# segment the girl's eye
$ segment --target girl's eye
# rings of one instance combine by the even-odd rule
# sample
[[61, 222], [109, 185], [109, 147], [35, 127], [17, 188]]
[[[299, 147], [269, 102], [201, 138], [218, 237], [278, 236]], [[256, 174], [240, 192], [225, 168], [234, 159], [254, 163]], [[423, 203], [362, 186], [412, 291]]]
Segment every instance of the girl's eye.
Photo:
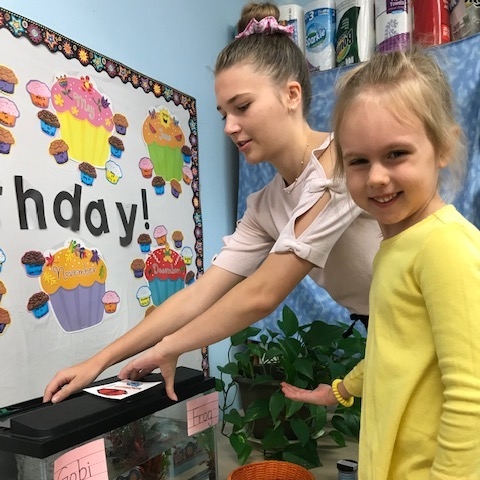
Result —
[[388, 154], [389, 158], [397, 159], [398, 158], [403, 156], [407, 154], [407, 153], [408, 152], [399, 150], [397, 151], [393, 151]]
[[241, 112], [243, 112], [247, 110], [250, 104], [248, 102], [247, 104], [243, 104], [238, 106], [237, 109]]

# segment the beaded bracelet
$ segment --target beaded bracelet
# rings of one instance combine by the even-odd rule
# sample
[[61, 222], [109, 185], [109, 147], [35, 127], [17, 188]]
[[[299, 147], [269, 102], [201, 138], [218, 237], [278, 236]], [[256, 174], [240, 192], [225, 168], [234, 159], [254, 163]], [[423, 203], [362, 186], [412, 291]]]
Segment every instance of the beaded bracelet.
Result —
[[334, 379], [331, 386], [332, 387], [332, 391], [336, 399], [342, 406], [346, 407], [350, 407], [353, 405], [354, 401], [354, 397], [352, 395], [348, 400], [343, 397], [338, 390], [338, 385], [343, 380], [339, 379]]

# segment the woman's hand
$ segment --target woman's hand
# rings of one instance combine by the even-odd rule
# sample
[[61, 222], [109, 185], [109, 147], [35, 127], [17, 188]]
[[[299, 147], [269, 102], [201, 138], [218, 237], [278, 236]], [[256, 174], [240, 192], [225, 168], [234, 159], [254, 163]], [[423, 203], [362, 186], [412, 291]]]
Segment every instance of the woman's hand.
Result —
[[86, 361], [60, 371], [59, 371], [49, 383], [45, 389], [43, 398], [43, 402], [53, 401], [53, 403], [57, 403], [65, 399], [73, 393], [82, 389], [93, 382], [98, 376], [102, 372], [102, 368], [98, 366], [94, 360], [90, 359]]
[[331, 385], [327, 384], [319, 384], [314, 390], [310, 390], [299, 388], [282, 381], [281, 385], [282, 391], [287, 398], [295, 401], [325, 406], [331, 406], [339, 404], [333, 393]]
[[160, 369], [164, 382], [167, 396], [174, 401], [179, 401], [174, 389], [174, 381], [177, 363], [179, 355], [168, 350], [168, 337], [165, 337], [162, 341], [158, 343], [143, 354], [129, 362], [120, 372], [118, 377], [123, 380], [127, 379], [136, 380], [145, 376], [157, 368]]

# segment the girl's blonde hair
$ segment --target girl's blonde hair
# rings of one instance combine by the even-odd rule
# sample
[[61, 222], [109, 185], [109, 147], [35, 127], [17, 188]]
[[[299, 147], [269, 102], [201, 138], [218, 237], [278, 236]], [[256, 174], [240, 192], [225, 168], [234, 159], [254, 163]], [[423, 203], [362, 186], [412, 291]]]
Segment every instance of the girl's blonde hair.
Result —
[[410, 116], [414, 116], [421, 121], [438, 157], [443, 156], [449, 160], [448, 169], [442, 170], [442, 196], [451, 201], [460, 187], [464, 177], [466, 161], [466, 144], [463, 132], [455, 117], [453, 94], [447, 78], [433, 57], [416, 46], [409, 50], [375, 54], [370, 60], [354, 68], [341, 77], [337, 84], [337, 99], [332, 118], [336, 152], [336, 174], [343, 174], [343, 168], [341, 144], [341, 124], [351, 105], [362, 94], [381, 97], [382, 105], [387, 105], [399, 119], [407, 121]]
[[[282, 87], [289, 81], [293, 80], [298, 81], [302, 89], [302, 109], [304, 117], [308, 115], [312, 94], [310, 79], [307, 63], [303, 53], [287, 34], [280, 32], [272, 34], [259, 33], [236, 39], [226, 46], [218, 55], [215, 68], [215, 75], [235, 65], [243, 63], [251, 65], [259, 72], [270, 76], [275, 85]], [[272, 16], [279, 20], [279, 9], [275, 4], [268, 2], [263, 3], [248, 3], [243, 8], [237, 26], [238, 31], [242, 32], [253, 18], [259, 21], [268, 16]]]

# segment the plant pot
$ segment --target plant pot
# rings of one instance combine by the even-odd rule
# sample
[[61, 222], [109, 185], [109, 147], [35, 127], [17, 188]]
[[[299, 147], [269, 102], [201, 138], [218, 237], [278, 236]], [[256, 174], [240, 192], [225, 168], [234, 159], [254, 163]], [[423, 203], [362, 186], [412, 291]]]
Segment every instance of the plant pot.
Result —
[[[245, 411], [253, 401], [261, 399], [270, 399], [274, 393], [278, 391], [280, 386], [280, 381], [274, 381], [257, 384], [254, 384], [253, 379], [242, 377], [235, 377], [234, 380], [238, 385], [242, 409]], [[258, 419], [253, 422], [253, 436], [257, 439], [263, 439], [266, 429], [273, 426], [271, 419], [267, 418]], [[283, 427], [285, 435], [289, 441], [298, 439], [293, 432], [288, 421], [284, 418], [280, 417]], [[297, 413], [300, 417], [307, 418], [309, 414], [308, 408], [304, 406]]]

